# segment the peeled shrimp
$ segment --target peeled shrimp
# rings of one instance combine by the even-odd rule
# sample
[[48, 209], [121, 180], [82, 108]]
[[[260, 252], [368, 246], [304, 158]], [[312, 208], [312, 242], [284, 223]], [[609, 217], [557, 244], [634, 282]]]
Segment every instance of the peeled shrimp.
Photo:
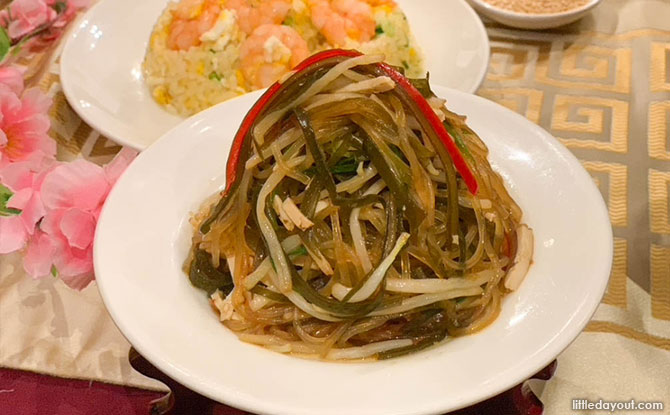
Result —
[[253, 32], [242, 44], [240, 48], [240, 57], [241, 61], [240, 68], [246, 81], [255, 88], [263, 88], [272, 84], [309, 55], [309, 50], [306, 42], [292, 27], [272, 24], [266, 24], [258, 27]]
[[396, 5], [394, 0], [364, 0], [373, 7], [387, 5], [393, 7]]
[[[311, 11], [312, 21], [330, 44], [337, 46], [345, 46], [348, 39], [360, 42], [365, 42], [370, 40], [375, 34], [375, 21], [372, 8], [368, 1], [358, 0], [307, 0]], [[377, 4], [380, 0], [368, 0]]]
[[226, 8], [234, 10], [237, 14], [237, 20], [240, 30], [249, 35], [258, 27], [265, 24], [280, 24], [284, 19], [291, 8], [291, 2], [287, 0], [228, 0], [225, 5]]
[[200, 45], [200, 36], [213, 27], [221, 11], [221, 8], [218, 0], [182, 0], [173, 12], [173, 18], [168, 30], [169, 34], [167, 40], [167, 47], [174, 50], [186, 50], [193, 46]]

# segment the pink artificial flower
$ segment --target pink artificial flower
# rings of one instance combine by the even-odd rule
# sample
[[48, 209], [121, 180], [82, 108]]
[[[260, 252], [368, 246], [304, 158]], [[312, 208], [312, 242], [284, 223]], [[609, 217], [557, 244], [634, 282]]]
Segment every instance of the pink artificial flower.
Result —
[[39, 190], [46, 171], [55, 158], [56, 144], [47, 134], [50, 124], [46, 112], [52, 102], [37, 89], [28, 90], [19, 98], [24, 89], [20, 70], [4, 65], [0, 70], [0, 183], [11, 191], [11, 196], [7, 202], [6, 208], [19, 210], [20, 214], [0, 217], [0, 254], [12, 252], [23, 248], [34, 233], [36, 224], [45, 213]]
[[82, 159], [59, 165], [46, 174], [41, 187], [41, 196], [47, 211], [33, 240], [29, 245], [24, 260], [24, 267], [28, 273], [36, 277], [41, 277], [51, 272], [57, 272], [63, 281], [72, 288], [80, 290], [86, 287], [94, 278], [92, 257], [94, 233], [97, 220], [105, 200], [115, 181], [135, 156], [136, 152], [124, 148], [112, 162], [103, 168], [97, 165]]
[[8, 13], [3, 13], [2, 20], [6, 20], [10, 18], [7, 29], [11, 39], [18, 39], [32, 32], [40, 26], [47, 24], [57, 17], [57, 13], [53, 8], [48, 6], [45, 0], [13, 0], [8, 7]]
[[32, 171], [28, 162], [12, 163], [0, 171], [0, 183], [13, 192], [6, 206], [7, 208], [18, 209], [21, 213], [13, 216], [0, 217], [0, 254], [5, 254], [22, 249], [34, 233], [37, 222], [43, 217], [46, 212], [42, 202], [39, 189], [45, 176], [46, 172], [36, 172]]
[[23, 79], [23, 75], [21, 70], [14, 66], [4, 65], [0, 67], [0, 85], [4, 85], [8, 87], [16, 96], [20, 96], [23, 91], [24, 87]]
[[17, 85], [11, 74], [6, 77], [10, 80], [7, 84], [0, 83], [0, 171], [11, 163], [28, 161], [33, 170], [37, 171], [44, 162], [54, 159], [56, 152], [56, 142], [47, 135], [51, 123], [46, 113], [51, 105], [51, 99], [35, 88], [24, 91], [21, 99], [15, 92]]
[[[29, 39], [21, 48], [31, 53], [39, 52], [50, 47], [64, 33], [64, 29], [76, 16], [79, 11], [88, 6], [90, 0], [46, 0], [47, 5], [57, 12], [56, 18], [49, 22], [47, 26], [36, 36]], [[2, 20], [2, 16], [0, 13], [0, 23]]]
[[67, 25], [75, 16], [77, 12], [89, 6], [90, 0], [71, 0], [63, 2], [60, 0], [47, 0], [47, 3], [50, 7], [55, 8], [57, 3], [61, 2], [65, 4], [65, 10], [59, 14], [56, 20], [52, 26], [56, 28], [61, 28]]

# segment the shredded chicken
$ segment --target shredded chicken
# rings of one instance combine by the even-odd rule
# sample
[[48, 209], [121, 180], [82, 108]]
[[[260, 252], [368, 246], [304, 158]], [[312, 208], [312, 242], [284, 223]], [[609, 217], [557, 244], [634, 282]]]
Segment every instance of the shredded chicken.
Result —
[[432, 108], [437, 108], [437, 109], [441, 108], [446, 104], [446, 100], [435, 96], [434, 96], [427, 99], [428, 103], [430, 104]]
[[312, 221], [310, 220], [303, 214], [290, 197], [287, 197], [284, 201], [282, 205], [283, 212], [286, 214], [292, 223], [303, 231], [308, 229], [314, 225]]
[[446, 119], [446, 115], [442, 109], [446, 101], [446, 100], [436, 97], [431, 97], [427, 99], [427, 100], [433, 110], [440, 120], [440, 121], [444, 121]]
[[292, 231], [296, 226], [303, 231], [308, 229], [314, 225], [312, 221], [307, 218], [300, 210], [292, 199], [288, 196], [284, 201], [277, 195], [275, 195], [273, 201], [273, 207], [283, 225], [288, 231]]
[[231, 300], [229, 296], [224, 299], [221, 291], [217, 290], [212, 294], [210, 298], [212, 306], [218, 310], [219, 314], [220, 321], [225, 321], [229, 320], [233, 318], [234, 311], [234, 307]]
[[275, 195], [273, 201], [273, 207], [279, 218], [282, 223], [287, 230], [292, 231], [295, 227], [293, 223], [287, 214], [284, 209], [283, 203], [281, 199], [278, 195]]

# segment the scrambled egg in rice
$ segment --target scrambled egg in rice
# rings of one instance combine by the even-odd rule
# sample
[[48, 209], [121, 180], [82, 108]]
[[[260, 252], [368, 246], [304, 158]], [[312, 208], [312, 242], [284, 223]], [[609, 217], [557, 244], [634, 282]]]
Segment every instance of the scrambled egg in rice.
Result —
[[368, 54], [384, 54], [388, 63], [403, 68], [409, 77], [418, 77], [424, 74], [423, 58], [410, 31], [407, 19], [393, 0], [182, 0], [170, 4], [161, 15], [153, 30], [143, 66], [145, 78], [155, 100], [171, 112], [186, 116], [191, 115], [220, 102], [244, 93], [269, 86], [306, 57], [318, 51], [335, 47], [358, 50]]

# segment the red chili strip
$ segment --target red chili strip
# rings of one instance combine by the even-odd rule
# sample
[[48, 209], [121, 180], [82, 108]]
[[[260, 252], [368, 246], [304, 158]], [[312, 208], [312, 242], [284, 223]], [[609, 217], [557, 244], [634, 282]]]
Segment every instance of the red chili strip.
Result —
[[[473, 195], [477, 193], [478, 183], [448, 132], [426, 100], [404, 75], [385, 63], [379, 63], [378, 66], [392, 79], [408, 93], [436, 132], [449, 153], [456, 169], [464, 180], [469, 190]], [[281, 84], [277, 82], [270, 86], [254, 105], [245, 117], [233, 141], [227, 165], [227, 178], [226, 193], [237, 179], [237, 168], [239, 163], [244, 141], [258, 117], [281, 88]], [[352, 57], [361, 56], [359, 52], [349, 50], [331, 49], [313, 55], [296, 66], [293, 71], [297, 74], [317, 63], [326, 59], [337, 57]]]
[[[275, 82], [265, 92], [254, 105], [245, 117], [236, 135], [232, 144], [227, 164], [226, 177], [227, 185], [224, 193], [228, 191], [237, 178], [237, 169], [244, 141], [255, 121], [268, 104], [276, 95], [282, 86], [279, 82]], [[327, 59], [335, 57], [353, 57], [360, 56], [360, 52], [336, 49], [332, 49], [317, 53], [309, 57], [296, 66], [293, 70], [294, 74], [300, 73], [314, 64]]]
[[392, 67], [385, 63], [379, 63], [378, 66], [392, 79], [407, 92], [409, 96], [413, 99], [425, 117], [429, 122], [446, 148], [450, 155], [456, 169], [463, 179], [469, 190], [473, 195], [477, 195], [478, 185], [476, 179], [456, 145], [454, 140], [448, 132], [428, 102], [422, 95], [409, 81], [406, 77]]

